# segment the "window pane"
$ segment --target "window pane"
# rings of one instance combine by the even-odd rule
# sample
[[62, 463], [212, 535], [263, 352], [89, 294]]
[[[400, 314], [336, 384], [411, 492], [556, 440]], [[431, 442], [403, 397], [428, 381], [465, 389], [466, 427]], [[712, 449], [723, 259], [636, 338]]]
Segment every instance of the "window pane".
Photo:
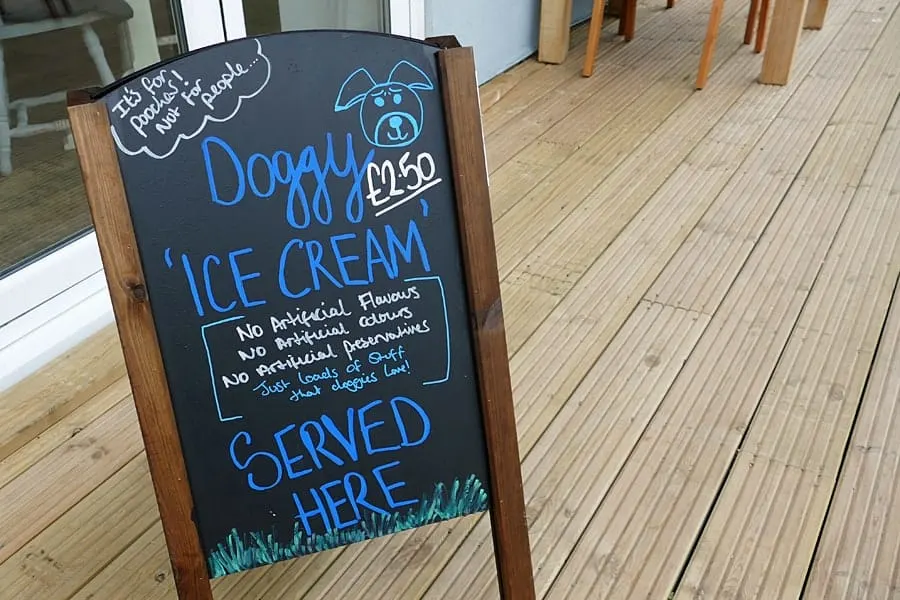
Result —
[[243, 0], [243, 5], [247, 34], [254, 35], [302, 29], [346, 29], [389, 32], [388, 13], [388, 0]]
[[179, 53], [170, 0], [20, 0], [0, 2], [0, 277], [91, 229], [91, 223], [77, 160], [66, 121], [65, 90], [106, 84], [132, 71]]

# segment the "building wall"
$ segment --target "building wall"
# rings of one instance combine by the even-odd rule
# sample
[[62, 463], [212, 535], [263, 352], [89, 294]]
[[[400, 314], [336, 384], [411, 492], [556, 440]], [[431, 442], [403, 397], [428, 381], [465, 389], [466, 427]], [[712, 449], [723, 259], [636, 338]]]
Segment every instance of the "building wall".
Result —
[[[478, 72], [479, 83], [484, 83], [537, 51], [539, 33], [540, 0], [425, 0], [426, 36], [455, 34], [462, 44], [474, 47]], [[573, 0], [573, 24], [589, 18], [592, 4], [590, 0]]]

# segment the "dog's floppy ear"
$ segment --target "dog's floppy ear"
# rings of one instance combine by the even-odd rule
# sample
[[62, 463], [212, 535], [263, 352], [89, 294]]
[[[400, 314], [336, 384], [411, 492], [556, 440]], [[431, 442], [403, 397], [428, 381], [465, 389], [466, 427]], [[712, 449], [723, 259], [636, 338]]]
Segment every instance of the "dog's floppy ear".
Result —
[[433, 90], [434, 86], [428, 76], [420, 69], [406, 60], [402, 60], [395, 65], [390, 74], [387, 81], [389, 82], [401, 83], [412, 89], [423, 90]]
[[363, 101], [367, 94], [376, 84], [373, 78], [365, 68], [359, 68], [350, 75], [342, 85], [337, 97], [335, 104], [335, 111], [340, 112], [346, 110]]

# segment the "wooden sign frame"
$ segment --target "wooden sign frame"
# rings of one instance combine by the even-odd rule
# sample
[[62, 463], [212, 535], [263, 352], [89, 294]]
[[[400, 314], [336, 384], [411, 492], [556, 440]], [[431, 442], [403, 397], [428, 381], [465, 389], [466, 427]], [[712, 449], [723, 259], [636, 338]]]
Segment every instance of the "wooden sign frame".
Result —
[[[490, 204], [489, 187], [473, 48], [461, 47], [454, 36], [426, 39], [440, 48], [437, 54], [455, 189], [460, 242], [469, 306], [469, 315], [489, 469], [489, 509], [501, 597], [505, 600], [533, 600], [535, 595], [503, 315]], [[203, 549], [194, 517], [194, 504], [134, 231], [105, 104], [92, 98], [92, 89], [68, 93], [68, 112], [124, 355], [179, 599], [184, 600], [213, 600], [213, 596]]]

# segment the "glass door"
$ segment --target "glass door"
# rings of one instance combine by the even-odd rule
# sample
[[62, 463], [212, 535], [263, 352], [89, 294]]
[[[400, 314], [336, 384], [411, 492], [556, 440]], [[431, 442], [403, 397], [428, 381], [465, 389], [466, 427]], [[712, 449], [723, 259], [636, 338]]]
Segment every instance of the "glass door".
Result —
[[[219, 0], [99, 0], [85, 3], [60, 0], [0, 1], [0, 391], [22, 362], [35, 361], [79, 340], [72, 327], [83, 335], [111, 319], [99, 256], [65, 108], [66, 90], [108, 84], [132, 71], [192, 49], [224, 40], [224, 24]], [[66, 325], [60, 319], [68, 313], [77, 323]]]
[[375, 31], [420, 38], [424, 37], [424, 0], [221, 0], [227, 39], [233, 39], [253, 35], [304, 29], [343, 29]]

